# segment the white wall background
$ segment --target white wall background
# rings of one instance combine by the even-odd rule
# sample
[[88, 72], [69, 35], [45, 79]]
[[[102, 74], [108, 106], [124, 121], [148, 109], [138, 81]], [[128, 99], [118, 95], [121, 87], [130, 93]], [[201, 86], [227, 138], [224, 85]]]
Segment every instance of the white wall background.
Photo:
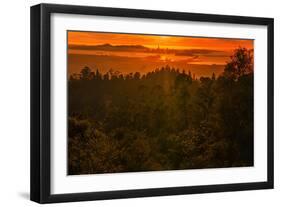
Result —
[[29, 46], [30, 42], [29, 37], [29, 7], [34, 4], [43, 3], [79, 4], [84, 5], [116, 7], [143, 9], [166, 10], [188, 12], [207, 13], [237, 15], [252, 16], [271, 17], [275, 18], [275, 133], [275, 190], [266, 190], [220, 193], [144, 198], [72, 203], [55, 204], [52, 206], [123, 206], [205, 206], [226, 206], [230, 207], [243, 206], [278, 206], [281, 202], [281, 151], [280, 153], [281, 142], [279, 138], [281, 135], [281, 110], [280, 112], [281, 98], [281, 60], [277, 57], [281, 57], [280, 45], [281, 41], [281, 3], [277, 0], [250, 1], [240, 0], [229, 1], [221, 0], [198, 0], [194, 1], [180, 0], [141, 0], [137, 1], [129, 0], [91, 0], [71, 0], [67, 1], [59, 0], [55, 1], [35, 0], [26, 1], [20, 0], [1, 1], [0, 22], [0, 124], [0, 206], [36, 206], [36, 203], [29, 201], [29, 151], [30, 147], [29, 136], [30, 119], [29, 100], [30, 96], [29, 89], [29, 74]]

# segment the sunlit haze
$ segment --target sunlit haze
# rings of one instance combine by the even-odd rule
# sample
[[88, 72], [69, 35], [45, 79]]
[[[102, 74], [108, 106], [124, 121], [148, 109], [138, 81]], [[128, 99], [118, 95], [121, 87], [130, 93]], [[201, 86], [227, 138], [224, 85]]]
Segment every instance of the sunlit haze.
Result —
[[197, 76], [209, 76], [213, 73], [218, 74], [222, 72], [225, 64], [229, 59], [234, 50], [240, 47], [244, 47], [248, 49], [253, 49], [253, 40], [216, 38], [198, 37], [168, 36], [133, 34], [103, 33], [102, 32], [84, 32], [68, 31], [68, 73], [70, 74], [79, 72], [85, 65], [95, 70], [97, 69], [103, 73], [105, 73], [110, 70], [118, 71], [124, 74], [136, 72], [145, 73], [167, 65], [183, 70], [190, 71]]

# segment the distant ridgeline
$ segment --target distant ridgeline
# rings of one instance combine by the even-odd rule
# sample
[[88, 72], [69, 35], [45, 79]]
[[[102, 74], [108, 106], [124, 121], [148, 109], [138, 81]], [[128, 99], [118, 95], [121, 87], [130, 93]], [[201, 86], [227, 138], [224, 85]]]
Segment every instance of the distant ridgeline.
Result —
[[253, 166], [253, 160], [253, 68], [253, 52], [243, 48], [238, 48], [234, 53], [230, 60], [226, 65], [222, 74], [218, 76], [196, 78], [192, 73], [166, 66], [144, 74], [137, 72], [124, 75], [119, 72], [111, 70], [102, 74], [97, 70], [93, 71], [88, 67], [83, 68], [79, 74], [72, 74], [68, 81], [68, 174], [83, 174], [167, 170]]

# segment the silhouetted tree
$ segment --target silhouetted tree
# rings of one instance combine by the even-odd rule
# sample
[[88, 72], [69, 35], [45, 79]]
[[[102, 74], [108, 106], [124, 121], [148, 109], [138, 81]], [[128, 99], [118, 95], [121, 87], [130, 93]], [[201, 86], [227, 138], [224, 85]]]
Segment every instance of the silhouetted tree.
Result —
[[90, 80], [91, 78], [91, 69], [89, 67], [85, 66], [81, 71], [80, 74], [82, 75], [80, 76], [82, 80]]

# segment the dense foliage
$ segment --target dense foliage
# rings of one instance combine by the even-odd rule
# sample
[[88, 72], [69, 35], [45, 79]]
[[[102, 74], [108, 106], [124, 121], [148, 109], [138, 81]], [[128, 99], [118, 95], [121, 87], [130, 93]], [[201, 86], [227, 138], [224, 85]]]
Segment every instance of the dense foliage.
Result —
[[74, 74], [69, 77], [68, 92], [68, 174], [110, 173], [120, 172], [206, 168], [249, 166], [253, 165], [253, 52], [243, 48], [238, 48], [225, 67], [224, 73], [218, 76], [194, 78], [190, 72], [181, 71], [167, 66], [142, 75], [138, 72], [125, 75], [112, 70], [105, 74], [101, 74], [97, 69], [93, 71], [87, 67], [83, 68], [80, 74]]

